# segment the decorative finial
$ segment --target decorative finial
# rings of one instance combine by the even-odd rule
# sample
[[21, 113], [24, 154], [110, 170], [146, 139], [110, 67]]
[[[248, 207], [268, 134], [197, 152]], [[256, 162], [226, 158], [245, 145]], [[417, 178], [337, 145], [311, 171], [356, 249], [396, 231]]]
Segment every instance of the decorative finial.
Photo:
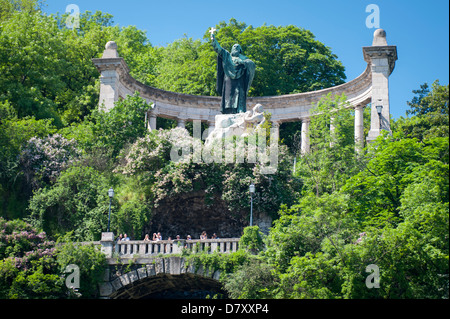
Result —
[[386, 35], [386, 31], [383, 29], [377, 29], [376, 31], [375, 29], [374, 36], [372, 46], [387, 46]]
[[114, 41], [110, 41], [106, 43], [105, 48], [107, 50], [117, 50], [118, 47], [116, 42]]
[[110, 41], [106, 43], [102, 58], [118, 58], [119, 56], [117, 51], [118, 47], [116, 42], [114, 41]]

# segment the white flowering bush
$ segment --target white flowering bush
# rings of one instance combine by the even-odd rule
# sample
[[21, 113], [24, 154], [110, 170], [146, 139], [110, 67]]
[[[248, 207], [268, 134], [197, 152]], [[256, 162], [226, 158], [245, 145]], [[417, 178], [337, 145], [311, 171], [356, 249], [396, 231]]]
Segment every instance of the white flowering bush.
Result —
[[129, 148], [122, 152], [121, 157], [121, 165], [116, 168], [115, 172], [120, 172], [127, 175], [134, 175], [141, 172], [155, 172], [165, 166], [169, 161], [174, 160], [177, 162], [189, 162], [192, 158], [192, 146], [195, 141], [184, 128], [175, 128], [170, 130], [163, 130], [153, 131], [145, 136], [137, 139]]
[[45, 183], [50, 183], [55, 181], [62, 170], [63, 170], [75, 162], [81, 155], [80, 151], [75, 140], [68, 140], [59, 134], [55, 134], [44, 138], [40, 138], [34, 137], [29, 140], [23, 148], [20, 156], [20, 160], [27, 182], [31, 184], [32, 188], [36, 189], [40, 187]]
[[[253, 181], [257, 186], [257, 193], [255, 197], [255, 209], [266, 212], [275, 217], [280, 205], [284, 203], [293, 203], [298, 184], [290, 174], [291, 170], [289, 155], [286, 147], [278, 144], [273, 144], [261, 150], [257, 149], [256, 138], [252, 137], [243, 139], [235, 140], [229, 138], [215, 141], [207, 147], [201, 141], [190, 136], [184, 128], [175, 128], [170, 130], [153, 131], [144, 137], [140, 138], [123, 153], [121, 164], [114, 170], [129, 176], [140, 177], [144, 176], [147, 184], [151, 183], [149, 190], [153, 199], [153, 206], [158, 207], [162, 200], [171, 199], [175, 200], [183, 194], [201, 191], [205, 192], [205, 205], [211, 205], [216, 197], [226, 202], [231, 212], [237, 215], [244, 211], [248, 211], [249, 201], [249, 194], [248, 187]], [[265, 174], [268, 166], [267, 161], [271, 152], [276, 155], [275, 171], [271, 174]], [[264, 163], [259, 162], [260, 157], [264, 159]]]

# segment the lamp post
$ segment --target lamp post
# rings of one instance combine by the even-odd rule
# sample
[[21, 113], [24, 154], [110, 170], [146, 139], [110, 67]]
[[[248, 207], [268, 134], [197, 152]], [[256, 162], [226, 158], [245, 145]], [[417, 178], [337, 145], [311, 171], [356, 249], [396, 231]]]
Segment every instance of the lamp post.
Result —
[[379, 105], [376, 105], [376, 109], [379, 117], [379, 126], [380, 130], [382, 129], [382, 125], [381, 116], [383, 107], [380, 103]]
[[114, 191], [113, 188], [110, 188], [108, 191], [108, 195], [110, 199], [109, 208], [108, 222], [107, 231], [108, 233], [110, 230], [110, 223], [111, 209], [111, 205], [112, 199], [114, 195]]
[[255, 192], [255, 185], [253, 183], [249, 186], [249, 190], [251, 195], [251, 207], [250, 222], [250, 226], [252, 226], [253, 222], [253, 195]]

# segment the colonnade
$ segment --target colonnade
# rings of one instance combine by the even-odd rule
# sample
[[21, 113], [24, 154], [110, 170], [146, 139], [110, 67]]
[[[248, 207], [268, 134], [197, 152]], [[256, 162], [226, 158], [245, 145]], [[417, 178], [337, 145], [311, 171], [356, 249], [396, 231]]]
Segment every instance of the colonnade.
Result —
[[[380, 135], [381, 130], [390, 130], [389, 77], [393, 70], [397, 59], [397, 51], [396, 46], [387, 46], [386, 33], [383, 29], [377, 29], [374, 33], [372, 46], [363, 47], [363, 53], [367, 66], [364, 72], [353, 80], [338, 86], [316, 91], [278, 96], [262, 97], [250, 97], [247, 101], [248, 105], [262, 104], [266, 112], [271, 113], [272, 128], [278, 129], [281, 124], [286, 122], [301, 121], [301, 152], [304, 154], [310, 151], [309, 130], [312, 109], [323, 97], [346, 95], [347, 99], [347, 107], [354, 108], [355, 118], [354, 128], [355, 144], [357, 148], [362, 148], [365, 141], [370, 142]], [[118, 55], [116, 42], [110, 41], [106, 45], [102, 58], [92, 60], [100, 73], [100, 90], [99, 107], [106, 111], [114, 107], [114, 102], [129, 95], [133, 95], [136, 91], [153, 106], [145, 115], [147, 125], [149, 130], [157, 129], [157, 117], [177, 120], [177, 127], [185, 127], [187, 121], [203, 121], [213, 130], [215, 123], [215, 116], [220, 114], [220, 97], [200, 96], [189, 95], [166, 91], [145, 85], [133, 78], [124, 60]], [[370, 130], [367, 137], [364, 136], [363, 117], [364, 107], [370, 104], [371, 109], [370, 116]], [[330, 129], [334, 130], [334, 124], [330, 122]]]

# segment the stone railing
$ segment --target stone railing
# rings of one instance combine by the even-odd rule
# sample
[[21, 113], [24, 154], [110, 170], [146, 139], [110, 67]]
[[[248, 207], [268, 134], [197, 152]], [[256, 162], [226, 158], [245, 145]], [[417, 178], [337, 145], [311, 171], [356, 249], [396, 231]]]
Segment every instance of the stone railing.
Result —
[[139, 258], [161, 255], [181, 254], [184, 249], [193, 252], [204, 252], [211, 253], [216, 252], [225, 253], [236, 252], [238, 249], [239, 238], [211, 239], [202, 240], [198, 239], [188, 240], [172, 240], [150, 241], [145, 241], [141, 240], [137, 241], [114, 241], [114, 235], [111, 233], [103, 233], [101, 243], [102, 251], [110, 258], [115, 256], [122, 257], [141, 257]]
[[172, 240], [150, 241], [122, 241], [114, 243], [114, 250], [117, 256], [128, 257], [136, 256], [143, 257], [162, 254], [164, 255], [173, 254], [181, 254], [183, 249], [186, 249], [193, 252], [219, 252], [223, 253], [236, 252], [238, 247], [239, 238], [230, 238], [226, 239], [213, 239], [201, 240], [197, 239], [193, 240]]

